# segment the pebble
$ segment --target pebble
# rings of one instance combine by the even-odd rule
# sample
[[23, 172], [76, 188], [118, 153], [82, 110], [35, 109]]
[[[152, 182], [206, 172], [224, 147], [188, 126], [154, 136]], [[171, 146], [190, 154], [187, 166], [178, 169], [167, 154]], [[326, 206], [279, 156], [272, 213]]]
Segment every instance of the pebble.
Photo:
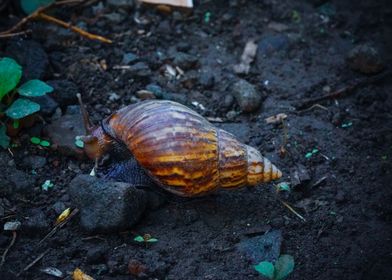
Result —
[[147, 205], [147, 198], [144, 191], [136, 188], [129, 184], [125, 183], [107, 181], [88, 175], [78, 175], [69, 183], [69, 194], [74, 205], [80, 209], [80, 225], [82, 229], [90, 233], [107, 232], [112, 232], [129, 229], [138, 222]]
[[11, 222], [6, 222], [3, 227], [3, 230], [6, 231], [15, 231], [19, 230], [19, 229], [21, 226], [21, 222], [17, 221], [13, 221]]
[[131, 65], [129, 69], [128, 70], [133, 76], [141, 78], [149, 77], [151, 74], [151, 70], [148, 65], [144, 62], [138, 62], [138, 63]]
[[384, 69], [384, 65], [381, 57], [377, 49], [373, 47], [369, 44], [361, 44], [352, 49], [349, 53], [347, 59], [348, 64], [352, 70], [360, 72], [364, 74], [375, 74], [380, 72]]
[[43, 79], [49, 64], [49, 60], [47, 55], [40, 43], [30, 40], [26, 40], [14, 39], [16, 40], [11, 40], [7, 47], [5, 52], [9, 56], [15, 59], [17, 63], [23, 66], [23, 80], [39, 79]]
[[77, 115], [76, 111], [75, 114], [66, 114], [60, 118], [56, 120], [54, 120], [51, 124], [47, 126], [47, 133], [52, 142], [57, 148], [60, 153], [67, 156], [72, 156], [80, 159], [84, 157], [84, 151], [80, 148], [75, 145], [75, 136], [85, 135], [85, 130], [83, 124], [82, 117], [80, 111]]
[[262, 261], [275, 262], [280, 255], [281, 245], [283, 237], [282, 236], [282, 232], [279, 230], [273, 230], [268, 232], [261, 236], [257, 236], [241, 241], [237, 246], [237, 251], [239, 251], [241, 255], [245, 255], [246, 258], [253, 264], [257, 264]]
[[241, 79], [232, 86], [232, 90], [235, 98], [242, 111], [247, 113], [252, 112], [256, 110], [260, 107], [262, 99], [261, 95], [252, 84], [242, 79]]
[[139, 58], [136, 54], [130, 52], [128, 53], [124, 53], [122, 58], [122, 62], [120, 62], [124, 65], [128, 65], [136, 62], [140, 59]]
[[67, 208], [65, 204], [63, 203], [65, 202], [59, 201], [55, 203], [52, 207], [52, 208], [58, 216], [60, 214]]

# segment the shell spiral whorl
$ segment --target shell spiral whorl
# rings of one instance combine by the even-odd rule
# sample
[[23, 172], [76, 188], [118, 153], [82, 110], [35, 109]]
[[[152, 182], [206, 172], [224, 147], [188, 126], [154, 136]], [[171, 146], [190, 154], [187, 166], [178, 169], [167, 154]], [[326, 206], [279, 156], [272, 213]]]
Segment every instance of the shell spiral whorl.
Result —
[[248, 185], [252, 186], [280, 178], [282, 173], [255, 149], [240, 142], [231, 134], [214, 126], [197, 113], [183, 105], [170, 101], [160, 101], [152, 100], [128, 106], [111, 115], [102, 122], [103, 130], [115, 139], [124, 143], [140, 165], [153, 180], [168, 191], [183, 196], [195, 196], [204, 194], [219, 188], [236, 188]]

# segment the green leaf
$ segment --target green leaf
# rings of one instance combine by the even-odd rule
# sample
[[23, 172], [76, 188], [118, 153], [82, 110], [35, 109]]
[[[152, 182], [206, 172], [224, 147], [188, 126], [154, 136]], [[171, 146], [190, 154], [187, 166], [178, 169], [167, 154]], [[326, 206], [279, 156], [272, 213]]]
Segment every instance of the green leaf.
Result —
[[49, 180], [46, 180], [42, 185], [41, 187], [43, 189], [41, 190], [48, 191], [49, 188], [53, 188], [54, 184]]
[[289, 183], [285, 182], [282, 182], [276, 185], [276, 189], [278, 192], [283, 191], [288, 191], [288, 193], [291, 189]]
[[294, 258], [290, 255], [281, 255], [275, 264], [275, 274], [274, 279], [278, 280], [282, 280], [286, 278], [293, 270], [295, 265], [294, 262]]
[[55, 1], [53, 0], [20, 0], [20, 3], [23, 10], [26, 14], [30, 14], [32, 13], [40, 7], [45, 6]]
[[254, 266], [254, 269], [258, 272], [265, 277], [270, 278], [268, 279], [273, 279], [274, 275], [275, 268], [271, 262], [264, 261], [262, 262], [261, 262], [257, 265]]
[[38, 145], [41, 141], [41, 139], [37, 137], [31, 137], [30, 139], [31, 143]]
[[50, 146], [50, 142], [45, 140], [41, 140], [43, 141], [40, 141], [39, 145], [41, 145], [43, 147], [49, 147]]
[[5, 149], [7, 149], [8, 148], [10, 143], [10, 139], [6, 133], [6, 126], [4, 125], [3, 124], [0, 128], [0, 146]]
[[6, 57], [0, 59], [0, 102], [4, 96], [9, 92], [15, 88], [19, 82], [22, 75], [22, 69], [20, 65], [14, 60], [10, 58]]
[[145, 241], [143, 237], [143, 236], [138, 235], [138, 237], [137, 235], [134, 239], [134, 241], [139, 242], [144, 242]]
[[146, 241], [148, 242], [152, 242], [150, 243], [156, 242], [159, 240], [155, 238], [151, 238]]
[[80, 136], [76, 136], [75, 139], [75, 145], [80, 148], [84, 148], [84, 143], [81, 139]]
[[28, 81], [21, 86], [17, 90], [20, 95], [27, 97], [34, 97], [41, 96], [45, 95], [45, 94], [53, 91], [53, 88], [44, 82], [36, 79]]
[[30, 115], [40, 110], [40, 105], [32, 101], [26, 99], [20, 98], [13, 103], [12, 104], [5, 112], [7, 116], [13, 119], [20, 119]]

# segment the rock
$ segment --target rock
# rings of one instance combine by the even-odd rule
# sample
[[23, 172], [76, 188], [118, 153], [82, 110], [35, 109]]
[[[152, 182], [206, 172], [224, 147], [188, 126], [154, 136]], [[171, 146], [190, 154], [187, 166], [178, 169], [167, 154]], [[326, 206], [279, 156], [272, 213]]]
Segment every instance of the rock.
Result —
[[74, 83], [70, 81], [66, 80], [51, 80], [46, 82], [55, 89], [54, 90], [50, 95], [62, 108], [69, 105], [77, 104], [77, 99], [76, 95], [79, 91], [79, 90], [78, 86]]
[[301, 165], [302, 164], [297, 164], [295, 168], [291, 173], [290, 178], [291, 176], [291, 187], [294, 188], [295, 188], [306, 185], [311, 179], [311, 178], [308, 171], [305, 166]]
[[136, 92], [136, 96], [140, 99], [143, 100], [156, 99], [156, 97], [154, 93], [150, 91], [146, 90], [140, 90]]
[[149, 67], [146, 63], [142, 62], [138, 62], [138, 63], [131, 65], [128, 71], [134, 76], [141, 78], [149, 77], [151, 75], [151, 71]]
[[37, 103], [40, 105], [40, 114], [44, 115], [45, 116], [52, 116], [56, 110], [59, 106], [59, 104], [52, 98], [47, 94], [46, 95], [35, 97], [29, 97], [28, 99]]
[[139, 57], [135, 54], [130, 52], [128, 53], [124, 53], [122, 58], [122, 62], [120, 62], [124, 65], [132, 64], [138, 61], [139, 59]]
[[110, 232], [128, 229], [132, 227], [139, 219], [146, 208], [147, 200], [145, 192], [134, 187], [129, 184], [102, 180], [92, 176], [86, 175], [79, 175], [71, 181], [69, 188], [69, 193], [72, 201], [80, 210], [80, 224], [83, 229], [91, 233], [98, 232]]
[[274, 35], [267, 35], [263, 37], [260, 41], [258, 45], [258, 53], [262, 55], [263, 56], [269, 56], [276, 52], [283, 50], [286, 50], [288, 47], [289, 40], [287, 36], [282, 34], [278, 34]]
[[26, 156], [23, 160], [22, 165], [24, 168], [31, 169], [36, 170], [34, 169], [39, 169], [45, 166], [47, 162], [46, 158], [44, 157], [33, 155], [29, 155], [31, 156]]
[[41, 210], [37, 209], [33, 209], [26, 220], [26, 221], [23, 222], [23, 224], [22, 228], [25, 233], [31, 235], [40, 235], [44, 232], [48, 231], [49, 227], [49, 223], [45, 214]]
[[75, 137], [77, 136], [84, 135], [85, 133], [81, 114], [75, 112], [75, 114], [66, 114], [60, 118], [54, 121], [46, 128], [48, 136], [52, 141], [52, 142], [57, 148], [61, 154], [78, 158], [83, 158], [84, 154], [83, 150], [75, 145]]
[[198, 58], [196, 56], [192, 55], [182, 52], [177, 52], [174, 56], [174, 58], [173, 63], [177, 66], [181, 68], [183, 70], [188, 70], [195, 67], [196, 66], [198, 62]]
[[164, 93], [163, 89], [158, 85], [154, 84], [150, 84], [146, 86], [146, 90], [151, 92], [158, 98], [162, 98], [162, 97]]
[[365, 74], [374, 74], [378, 73], [382, 71], [384, 67], [381, 56], [377, 50], [369, 44], [363, 44], [357, 46], [348, 53], [347, 62], [351, 69], [358, 71]]
[[0, 194], [5, 195], [13, 194], [14, 193], [18, 193], [24, 195], [31, 194], [35, 183], [35, 179], [33, 177], [22, 171], [10, 167], [6, 172], [0, 172]]
[[242, 111], [247, 112], [252, 112], [256, 110], [260, 107], [262, 99], [260, 94], [259, 94], [254, 86], [246, 81], [241, 79], [233, 85], [232, 90], [233, 90], [233, 94], [236, 99], [236, 100]]
[[242, 254], [253, 264], [257, 264], [262, 261], [275, 262], [278, 258], [280, 256], [280, 252], [282, 240], [282, 234], [280, 230], [273, 230], [261, 236], [258, 236], [241, 241], [237, 246], [237, 250]]
[[7, 55], [15, 59], [23, 68], [23, 78], [25, 81], [33, 79], [43, 79], [47, 68], [49, 64], [49, 60], [47, 55], [39, 43], [31, 40], [26, 40], [14, 39], [16, 40], [11, 40], [6, 49]]
[[3, 230], [6, 231], [15, 231], [19, 230], [19, 229], [21, 226], [21, 222], [17, 221], [13, 221], [11, 222], [6, 222], [3, 227]]

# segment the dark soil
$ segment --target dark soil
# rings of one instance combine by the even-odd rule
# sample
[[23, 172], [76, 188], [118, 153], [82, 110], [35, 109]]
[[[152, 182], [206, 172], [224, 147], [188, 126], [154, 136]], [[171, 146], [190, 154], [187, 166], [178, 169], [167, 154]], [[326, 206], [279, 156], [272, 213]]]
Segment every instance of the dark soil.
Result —
[[[92, 32], [114, 39], [114, 43], [110, 45], [83, 39], [70, 32], [42, 22], [31, 23], [32, 34], [28, 37], [0, 41], [0, 56], [10, 55], [13, 44], [32, 39], [41, 44], [49, 59], [49, 63], [42, 75], [43, 80], [63, 79], [73, 82], [82, 94], [95, 122], [121, 107], [137, 101], [136, 92], [151, 84], [159, 85], [169, 98], [185, 104], [207, 117], [222, 117], [224, 127], [240, 137], [244, 142], [256, 147], [284, 172], [283, 181], [292, 181], [290, 175], [300, 164], [308, 170], [311, 181], [280, 197], [291, 204], [307, 221], [302, 221], [278, 201], [272, 184], [229, 192], [220, 192], [203, 198], [180, 199], [168, 194], [168, 202], [157, 210], [146, 213], [137, 225], [128, 231], [92, 236], [81, 231], [77, 216], [50, 238], [39, 244], [40, 240], [49, 232], [58, 214], [57, 206], [73, 207], [67, 192], [69, 181], [79, 173], [88, 173], [93, 165], [90, 161], [72, 158], [52, 149], [41, 149], [29, 142], [29, 137], [39, 133], [42, 123], [21, 132], [15, 141], [22, 143], [19, 148], [12, 149], [13, 157], [6, 151], [1, 152], [3, 178], [11, 175], [15, 167], [32, 178], [27, 190], [7, 193], [0, 198], [1, 224], [14, 220], [22, 221], [22, 227], [1, 268], [0, 279], [17, 279], [16, 274], [43, 252], [50, 249], [40, 261], [21, 275], [19, 279], [52, 279], [39, 270], [53, 266], [68, 274], [78, 267], [96, 279], [132, 279], [128, 272], [128, 262], [141, 263], [148, 268], [146, 277], [150, 279], [261, 279], [252, 264], [236, 247], [239, 242], [276, 228], [283, 232], [281, 254], [291, 254], [295, 260], [295, 269], [288, 279], [390, 279], [392, 272], [392, 203], [391, 167], [392, 149], [392, 85], [390, 77], [379, 82], [361, 86], [343, 98], [319, 102], [326, 108], [314, 107], [305, 111], [296, 111], [296, 106], [303, 100], [320, 96], [366, 76], [352, 70], [346, 62], [348, 52], [359, 44], [370, 43], [378, 49], [384, 65], [389, 66], [391, 59], [392, 34], [391, 30], [392, 8], [387, 1], [332, 1], [321, 7], [323, 1], [222, 1], [199, 1], [191, 14], [180, 13], [163, 14], [152, 7], [115, 7], [102, 1], [103, 9], [95, 12], [91, 6], [54, 12], [58, 17], [70, 20]], [[233, 72], [233, 65], [237, 64], [247, 40], [254, 39], [258, 42], [277, 32], [268, 27], [271, 22], [284, 23], [288, 29], [277, 34], [288, 37], [263, 55], [261, 48], [249, 73], [240, 77]], [[232, 84], [240, 78], [245, 79], [263, 93], [263, 104], [258, 111], [244, 114], [232, 99]], [[122, 64], [123, 54], [130, 52], [138, 56], [139, 65], [129, 70], [114, 69]], [[165, 64], [180, 65], [186, 76], [170, 80], [165, 74]], [[278, 113], [287, 113], [285, 127], [265, 124], [264, 119]], [[160, 239], [156, 244], [140, 245], [133, 241], [134, 235], [146, 233]], [[25, 159], [31, 155], [43, 156], [47, 160], [44, 166], [32, 171], [31, 161]], [[0, 235], [1, 254], [11, 241], [11, 234], [3, 231]], [[18, 18], [1, 16], [1, 29], [11, 26]], [[40, 187], [48, 178], [56, 185], [46, 193]], [[286, 156], [280, 157], [279, 152], [285, 138], [287, 130]], [[27, 216], [39, 217], [26, 228]], [[194, 57], [184, 59], [179, 52], [187, 53]], [[318, 149], [318, 153], [305, 157], [312, 149]], [[313, 184], [323, 177], [327, 177], [320, 185]], [[205, 107], [194, 106], [194, 100]], [[119, 98], [109, 99], [115, 92]]]

